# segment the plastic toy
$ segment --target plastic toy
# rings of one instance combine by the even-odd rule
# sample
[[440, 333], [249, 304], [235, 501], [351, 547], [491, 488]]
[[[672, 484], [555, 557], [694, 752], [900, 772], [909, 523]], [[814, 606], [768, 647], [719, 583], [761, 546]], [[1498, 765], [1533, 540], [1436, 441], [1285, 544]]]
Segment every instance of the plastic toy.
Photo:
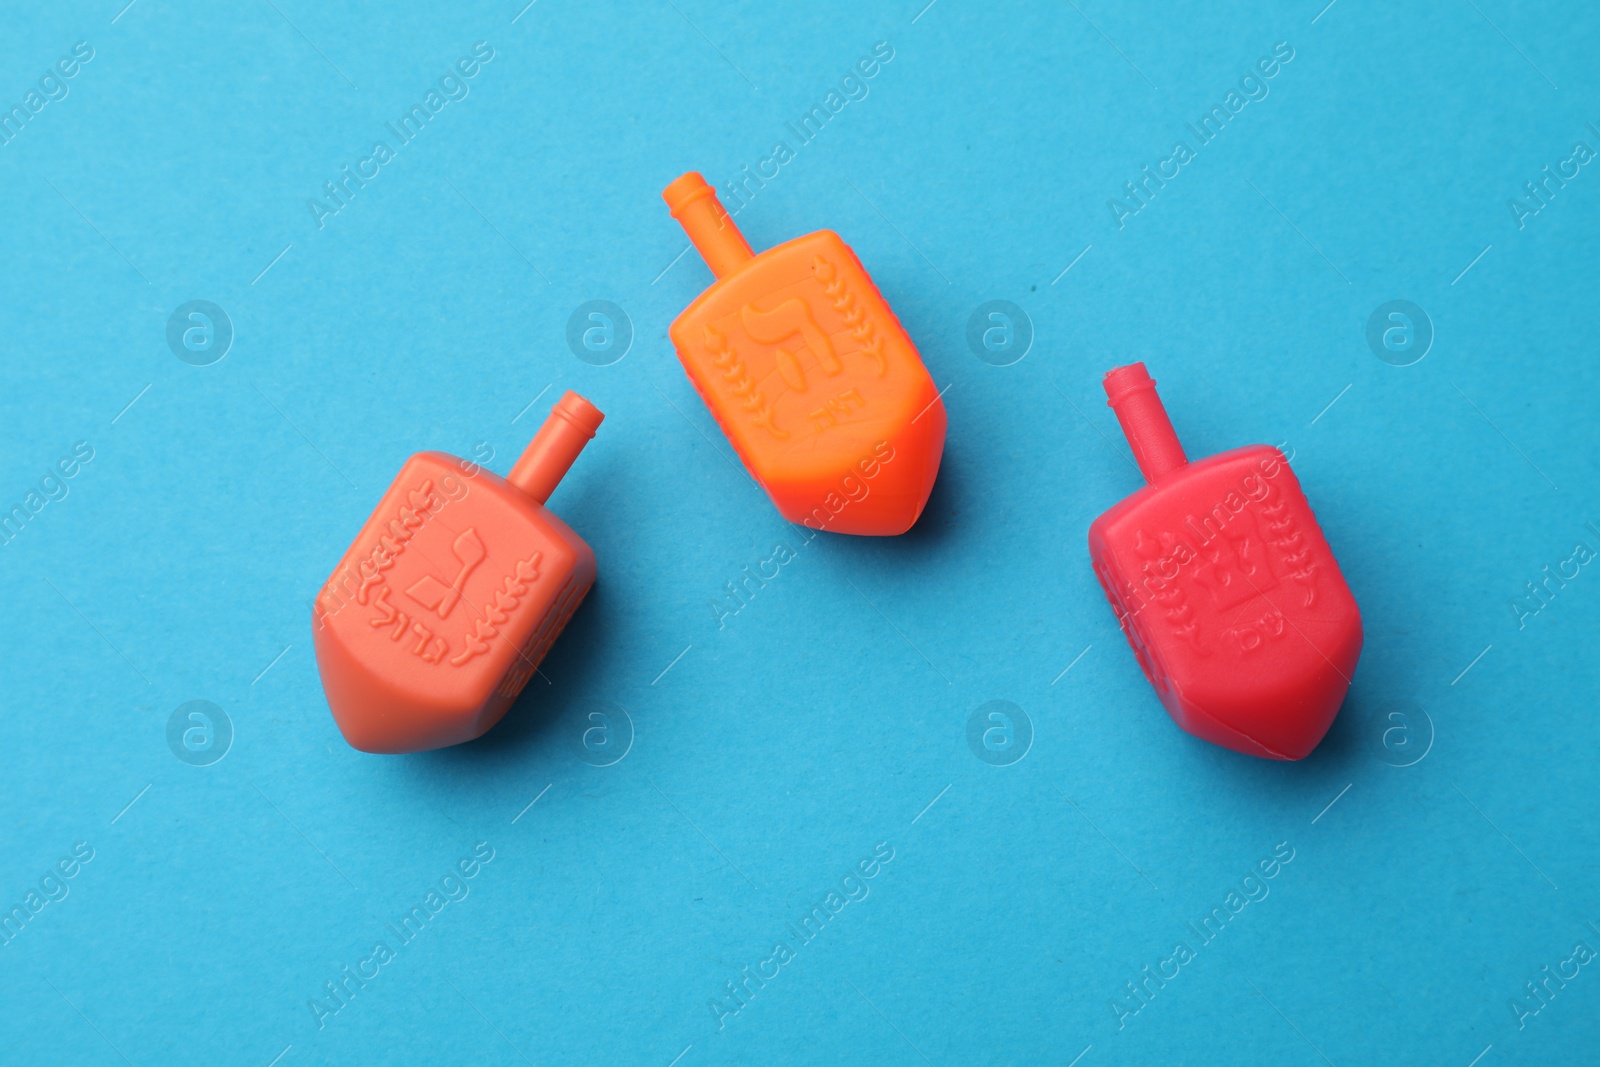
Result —
[[906, 531], [920, 516], [937, 475], [948, 421], [941, 398], [911, 341], [850, 248], [832, 230], [817, 231], [755, 255], [701, 174], [691, 172], [670, 183], [662, 197], [718, 279], [673, 322], [670, 335], [689, 377], [755, 480], [766, 490], [786, 520], [831, 532], [891, 536]]
[[400, 753], [443, 747], [477, 738], [498, 722], [527, 682], [595, 580], [596, 564], [592, 549], [544, 504], [605, 417], [582, 396], [566, 392], [505, 479], [467, 461], [439, 452], [419, 452], [407, 461], [317, 598], [313, 609], [314, 647], [329, 706], [346, 741], [363, 752]]
[[1276, 448], [1255, 444], [1189, 463], [1143, 363], [1135, 363], [1107, 373], [1103, 384], [1147, 485], [1102, 514], [1090, 527], [1089, 546], [1094, 568], [1143, 671], [1177, 725], [1191, 734], [1236, 751], [1267, 758], [1293, 760], [1309, 755], [1330, 727], [1351, 683], [1363, 642], [1359, 610], [1286, 457]]

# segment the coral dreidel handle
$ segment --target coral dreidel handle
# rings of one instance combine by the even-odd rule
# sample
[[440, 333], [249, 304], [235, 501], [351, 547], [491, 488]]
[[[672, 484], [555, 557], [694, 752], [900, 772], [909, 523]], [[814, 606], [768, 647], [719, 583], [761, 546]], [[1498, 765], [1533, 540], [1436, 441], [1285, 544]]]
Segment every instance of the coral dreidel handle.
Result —
[[579, 394], [569, 390], [553, 408], [546, 421], [533, 438], [507, 476], [507, 480], [540, 504], [544, 504], [587, 444], [594, 436], [605, 415]]

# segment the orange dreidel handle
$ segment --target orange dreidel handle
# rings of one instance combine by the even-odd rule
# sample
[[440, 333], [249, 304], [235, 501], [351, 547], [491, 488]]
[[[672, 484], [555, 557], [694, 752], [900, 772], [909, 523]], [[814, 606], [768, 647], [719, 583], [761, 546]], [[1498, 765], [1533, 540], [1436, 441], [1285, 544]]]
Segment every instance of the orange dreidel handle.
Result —
[[553, 408], [550, 415], [526, 448], [506, 479], [540, 504], [544, 504], [589, 441], [593, 439], [605, 415], [579, 394], [568, 390]]
[[718, 278], [728, 277], [756, 255], [717, 197], [714, 190], [698, 172], [688, 172], [670, 183], [662, 193], [672, 215], [681, 225], [709, 267]]

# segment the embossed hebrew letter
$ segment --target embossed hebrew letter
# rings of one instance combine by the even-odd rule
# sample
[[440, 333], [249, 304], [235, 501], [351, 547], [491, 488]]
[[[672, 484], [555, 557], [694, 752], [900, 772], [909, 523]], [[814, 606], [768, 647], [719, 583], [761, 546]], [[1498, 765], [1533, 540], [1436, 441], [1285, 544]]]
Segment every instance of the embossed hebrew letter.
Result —
[[448, 585], [431, 575], [425, 575], [406, 590], [408, 596], [432, 610], [441, 618], [447, 618], [462, 595], [462, 590], [468, 577], [486, 557], [486, 549], [474, 528], [468, 528], [457, 537], [452, 546], [453, 553], [463, 564], [452, 582]]
[[[798, 335], [820, 364], [825, 374], [832, 376], [840, 373], [842, 368], [829, 338], [816, 321], [808, 305], [800, 298], [789, 298], [770, 311], [761, 311], [748, 303], [741, 308], [741, 316], [745, 329], [753, 339], [764, 344], [776, 344]], [[790, 380], [790, 385], [800, 392], [805, 390], [803, 377], [798, 377], [799, 385]], [[787, 355], [792, 362], [793, 355], [779, 348], [780, 355]]]

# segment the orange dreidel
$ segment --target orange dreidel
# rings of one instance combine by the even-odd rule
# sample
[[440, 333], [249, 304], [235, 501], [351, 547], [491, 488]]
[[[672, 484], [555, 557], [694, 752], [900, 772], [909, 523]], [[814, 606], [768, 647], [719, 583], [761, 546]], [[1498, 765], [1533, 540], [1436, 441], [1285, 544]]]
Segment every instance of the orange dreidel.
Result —
[[891, 536], [906, 531], [920, 516], [937, 475], [948, 422], [942, 401], [912, 342], [851, 249], [831, 230], [816, 231], [755, 255], [701, 174], [691, 172], [670, 183], [662, 197], [718, 279], [672, 323], [671, 338], [689, 377], [754, 478], [766, 490], [786, 520], [833, 532]]
[[316, 656], [330, 709], [345, 739], [357, 750], [382, 753], [411, 752], [448, 746], [477, 738], [497, 723], [513, 702], [592, 585], [597, 567], [592, 549], [544, 504], [603, 420], [602, 412], [570, 390], [556, 405], [506, 479], [443, 452], [420, 452], [409, 459], [317, 597], [312, 615]]

